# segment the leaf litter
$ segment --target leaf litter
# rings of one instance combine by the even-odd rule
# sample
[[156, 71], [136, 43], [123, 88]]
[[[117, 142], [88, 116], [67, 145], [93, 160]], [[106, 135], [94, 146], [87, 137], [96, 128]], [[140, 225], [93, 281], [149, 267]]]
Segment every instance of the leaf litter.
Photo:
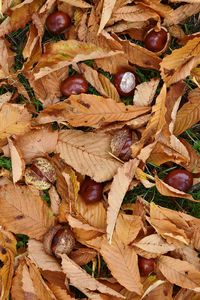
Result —
[[[196, 300], [200, 299], [200, 204], [200, 133], [200, 111], [199, 107], [200, 89], [199, 79], [200, 49], [199, 25], [200, 1], [120, 0], [73, 0], [16, 0], [12, 1], [2, 0], [0, 4], [0, 211], [0, 299], [5, 300], [40, 299], [65, 300], [86, 299], [115, 300], [119, 299], [136, 300]], [[168, 31], [169, 46], [162, 52], [150, 49], [146, 38], [153, 28], [156, 34], [163, 27]], [[55, 10], [70, 20], [67, 29], [52, 33], [48, 21]], [[175, 170], [189, 172], [193, 183], [186, 189], [179, 187], [176, 177], [173, 182], [167, 180], [166, 175]], [[76, 88], [66, 95], [60, 85], [80, 76], [84, 82], [85, 90], [76, 93]], [[134, 74], [134, 85], [130, 94], [124, 93], [122, 84], [116, 80], [117, 74]], [[128, 80], [124, 88], [130, 89]]]

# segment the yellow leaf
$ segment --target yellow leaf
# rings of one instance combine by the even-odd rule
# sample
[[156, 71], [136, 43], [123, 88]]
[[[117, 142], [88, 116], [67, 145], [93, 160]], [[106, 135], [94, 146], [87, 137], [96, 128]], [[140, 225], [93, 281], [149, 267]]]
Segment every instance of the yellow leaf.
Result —
[[81, 174], [89, 176], [98, 182], [102, 182], [111, 179], [114, 175], [121, 164], [116, 160], [115, 160], [108, 154], [110, 151], [110, 144], [111, 138], [108, 134], [85, 132], [77, 130], [65, 130], [67, 131], [60, 132], [56, 150], [57, 153], [60, 153], [61, 158], [68, 164]]
[[19, 233], [26, 234], [33, 238], [41, 239], [43, 235], [54, 223], [54, 219], [53, 215], [50, 210], [40, 196], [38, 192], [33, 192], [29, 187], [25, 186], [15, 186], [11, 184], [0, 188], [0, 210], [1, 218], [0, 223], [4, 226], [9, 230], [15, 233]]

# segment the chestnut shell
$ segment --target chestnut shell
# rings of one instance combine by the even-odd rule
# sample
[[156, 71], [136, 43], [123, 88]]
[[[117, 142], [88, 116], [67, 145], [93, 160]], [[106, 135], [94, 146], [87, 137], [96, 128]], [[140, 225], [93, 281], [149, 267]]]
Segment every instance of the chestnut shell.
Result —
[[90, 177], [86, 176], [81, 185], [79, 194], [80, 194], [83, 200], [88, 204], [92, 204], [97, 202], [101, 200], [103, 196], [103, 184], [101, 183], [99, 183], [91, 179]]
[[193, 183], [193, 175], [189, 171], [181, 169], [178, 169], [170, 171], [166, 177], [165, 176], [164, 182], [173, 187], [181, 191], [186, 192], [192, 187]]
[[46, 20], [46, 26], [48, 30], [49, 31], [54, 34], [60, 34], [64, 32], [71, 24], [71, 18], [65, 13], [61, 11], [56, 11], [49, 15]]
[[63, 95], [68, 97], [69, 96], [75, 94], [87, 93], [88, 89], [88, 82], [84, 79], [85, 78], [81, 75], [76, 74], [78, 75], [74, 75], [70, 77], [69, 77], [62, 82], [60, 86], [60, 90]]

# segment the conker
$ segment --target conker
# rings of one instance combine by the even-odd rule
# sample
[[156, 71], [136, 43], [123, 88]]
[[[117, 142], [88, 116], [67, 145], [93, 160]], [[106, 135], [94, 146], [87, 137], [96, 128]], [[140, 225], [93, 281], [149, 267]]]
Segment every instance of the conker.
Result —
[[136, 77], [134, 73], [129, 70], [121, 70], [114, 75], [113, 80], [115, 86], [120, 96], [129, 96], [133, 95], [136, 84]]
[[71, 19], [68, 14], [65, 13], [61, 11], [56, 11], [49, 15], [46, 20], [46, 26], [48, 30], [49, 31], [54, 34], [60, 34], [64, 32], [70, 25], [71, 23]]
[[56, 180], [56, 172], [54, 166], [45, 158], [40, 157], [33, 160], [32, 164], [28, 167], [26, 168], [25, 175], [25, 180], [26, 184], [34, 186], [36, 189], [41, 190], [45, 190], [51, 187], [51, 186]]
[[173, 187], [181, 191], [186, 192], [192, 187], [193, 183], [193, 175], [189, 171], [181, 169], [178, 169], [170, 171], [166, 177], [165, 176], [164, 182]]
[[43, 242], [46, 253], [59, 257], [61, 253], [62, 254], [66, 254], [68, 255], [73, 249], [75, 245], [75, 239], [72, 231], [68, 228], [64, 226], [60, 225], [56, 225], [56, 226], [50, 228], [48, 232], [45, 234]]
[[151, 258], [152, 259], [147, 259], [143, 257], [139, 256], [138, 259], [138, 263], [139, 269], [141, 276], [147, 276], [153, 272], [154, 272], [155, 268], [155, 260]]
[[60, 90], [63, 95], [68, 97], [69, 96], [75, 94], [87, 93], [88, 89], [88, 83], [84, 78], [82, 75], [74, 75], [70, 77], [69, 77], [62, 82], [60, 86]]
[[130, 159], [131, 155], [131, 146], [133, 142], [133, 133], [131, 129], [127, 127], [121, 129], [116, 131], [111, 141], [111, 149], [113, 154], [118, 157], [124, 161], [128, 161]]
[[169, 34], [166, 29], [162, 27], [161, 30], [157, 31], [155, 29], [151, 29], [147, 34], [145, 37], [144, 42], [146, 49], [147, 49], [153, 52], [161, 54], [162, 53], [165, 51], [168, 45], [169, 38]]
[[101, 183], [99, 183], [91, 179], [90, 177], [86, 176], [82, 183], [80, 188], [80, 192], [79, 192], [84, 201], [88, 204], [92, 204], [97, 202], [101, 200], [103, 196], [103, 184]]

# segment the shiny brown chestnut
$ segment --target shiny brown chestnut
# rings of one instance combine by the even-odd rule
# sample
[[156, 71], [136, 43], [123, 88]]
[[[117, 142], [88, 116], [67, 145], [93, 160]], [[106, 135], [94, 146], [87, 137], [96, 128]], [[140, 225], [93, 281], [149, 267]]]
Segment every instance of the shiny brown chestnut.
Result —
[[165, 52], [166, 51], [169, 44], [170, 36], [166, 28], [162, 27], [161, 28], [160, 30], [156, 30], [153, 28], [148, 31], [146, 35], [144, 41], [145, 48], [159, 55]]
[[90, 177], [86, 176], [82, 183], [80, 188], [80, 192], [79, 192], [84, 201], [88, 204], [92, 204], [97, 202], [101, 200], [103, 196], [103, 184], [101, 183], [99, 183], [91, 179]]
[[151, 258], [152, 259], [148, 259], [140, 256], [138, 258], [138, 263], [139, 269], [141, 276], [147, 276], [152, 273], [154, 272], [155, 268], [155, 260]]
[[61, 83], [60, 88], [61, 93], [65, 96], [75, 95], [83, 93], [87, 93], [88, 89], [88, 83], [84, 78], [82, 75], [78, 75], [78, 74], [67, 78]]
[[69, 15], [61, 11], [56, 11], [49, 15], [46, 20], [46, 26], [48, 30], [49, 31], [54, 34], [60, 34], [64, 32], [71, 24], [71, 19]]
[[113, 77], [113, 81], [116, 88], [120, 96], [129, 96], [133, 95], [135, 89], [136, 83], [136, 78], [135, 74], [131, 71], [126, 69], [123, 69], [115, 74]]
[[181, 191], [186, 192], [192, 187], [193, 183], [193, 175], [189, 171], [181, 169], [178, 169], [170, 171], [166, 177], [165, 176], [164, 182], [173, 187]]

